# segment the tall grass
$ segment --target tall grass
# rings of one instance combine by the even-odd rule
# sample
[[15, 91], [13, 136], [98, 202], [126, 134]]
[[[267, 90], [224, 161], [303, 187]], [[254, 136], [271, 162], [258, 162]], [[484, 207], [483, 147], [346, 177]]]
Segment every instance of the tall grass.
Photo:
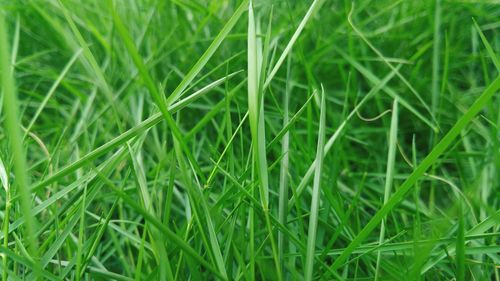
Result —
[[0, 2], [0, 225], [1, 280], [454, 280], [500, 280], [499, 238], [500, 123], [499, 5], [493, 1], [226, 1], [21, 0]]

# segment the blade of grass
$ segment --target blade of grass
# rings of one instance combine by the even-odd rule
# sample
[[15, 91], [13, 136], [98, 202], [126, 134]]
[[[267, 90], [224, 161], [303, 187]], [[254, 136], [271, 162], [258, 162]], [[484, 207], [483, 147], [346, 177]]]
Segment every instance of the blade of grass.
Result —
[[458, 226], [456, 242], [456, 281], [465, 281], [465, 251], [465, 239], [464, 220], [462, 208], [461, 204], [457, 207], [459, 208], [458, 217]]
[[[0, 56], [1, 88], [4, 98], [3, 104], [5, 115], [5, 119], [4, 124], [6, 133], [9, 137], [10, 150], [13, 161], [15, 179], [15, 192], [20, 196], [20, 210], [25, 220], [25, 228], [26, 238], [30, 255], [36, 259], [38, 255], [38, 242], [35, 236], [37, 220], [30, 214], [31, 204], [31, 190], [29, 186], [28, 167], [21, 134], [19, 109], [19, 105], [13, 72], [9, 51], [7, 27], [4, 13], [0, 11]], [[34, 261], [34, 270], [39, 276], [38, 264]]]
[[222, 42], [225, 39], [236, 24], [243, 13], [246, 9], [248, 4], [248, 0], [243, 0], [241, 4], [233, 14], [226, 24], [221, 30], [214, 40], [204, 53], [198, 60], [188, 73], [172, 93], [167, 99], [167, 104], [172, 104], [176, 100], [182, 95], [184, 91], [192, 81], [201, 71], [208, 61], [211, 58]]
[[269, 216], [269, 187], [268, 170], [265, 137], [264, 92], [260, 82], [261, 71], [266, 67], [263, 64], [262, 43], [257, 40], [256, 31], [257, 25], [255, 19], [253, 7], [253, 1], [249, 1], [248, 15], [249, 19], [248, 24], [247, 46], [248, 54], [248, 104], [249, 120], [252, 140], [253, 162], [259, 184], [260, 201], [264, 211], [266, 226], [269, 233], [269, 238], [276, 269], [277, 279], [282, 280], [281, 270], [276, 246]]
[[[396, 146], [397, 142], [398, 120], [398, 102], [396, 98], [393, 103], [392, 112], [390, 131], [389, 138], [389, 142], [386, 173], [385, 181], [384, 194], [384, 199], [383, 204], [386, 204], [390, 197], [393, 182], [395, 166]], [[384, 244], [386, 221], [383, 219], [379, 236], [379, 245]], [[378, 280], [379, 274], [379, 269], [381, 256], [381, 252], [378, 250], [377, 258], [374, 281]]]
[[500, 73], [500, 61], [495, 53], [495, 52], [485, 36], [481, 29], [478, 25], [475, 19], [473, 17], [473, 22], [476, 29], [479, 34], [483, 44], [484, 44], [485, 47], [498, 72]]
[[265, 134], [261, 112], [261, 110], [264, 105], [260, 103], [259, 84], [258, 61], [258, 50], [256, 39], [255, 19], [252, 5], [252, 1], [250, 1], [248, 12], [249, 16], [248, 27], [248, 98], [249, 118], [252, 140], [253, 155], [257, 172], [257, 176], [260, 183], [259, 188], [261, 203], [264, 209], [268, 209], [268, 196], [269, 198], [267, 164], [264, 140]]
[[[288, 187], [289, 165], [289, 151], [290, 147], [289, 140], [290, 137], [288, 129], [283, 136], [281, 147], [281, 153], [284, 155], [281, 161], [279, 187], [279, 195], [278, 218], [280, 224], [286, 226], [287, 224], [287, 217]], [[291, 57], [289, 55], [287, 65], [287, 82], [284, 95], [283, 96], [283, 128], [287, 127], [289, 120], [289, 104], [290, 94], [292, 86], [290, 85], [291, 77]], [[284, 234], [281, 230], [278, 234], [278, 250], [281, 266], [281, 270], [285, 273], [285, 259], [284, 255], [287, 242]]]
[[308, 10], [295, 31], [290, 40], [278, 59], [278, 60], [270, 72], [265, 81], [263, 88], [265, 90], [270, 84], [270, 83], [276, 74], [295, 43], [305, 27], [310, 18], [314, 16], [320, 9], [323, 4], [324, 4], [325, 0], [315, 0], [310, 6]]
[[68, 63], [66, 65], [53, 84], [48, 92], [45, 96], [43, 100], [38, 107], [37, 110], [26, 128], [25, 133], [23, 138], [25, 139], [28, 134], [31, 130], [32, 127], [52, 96], [57, 88], [68, 72], [74, 63], [78, 58], [80, 55], [83, 49], [79, 49], [72, 57]]
[[316, 245], [316, 236], [318, 224], [318, 216], [320, 201], [321, 178], [323, 165], [325, 136], [325, 95], [323, 87], [322, 86], [321, 97], [321, 103], [320, 118], [318, 136], [317, 150], [315, 162], [316, 162], [315, 169], [313, 188], [309, 221], [307, 244], [307, 250], [305, 266], [304, 280], [308, 281], [312, 280], [313, 275], [314, 263], [313, 265]]

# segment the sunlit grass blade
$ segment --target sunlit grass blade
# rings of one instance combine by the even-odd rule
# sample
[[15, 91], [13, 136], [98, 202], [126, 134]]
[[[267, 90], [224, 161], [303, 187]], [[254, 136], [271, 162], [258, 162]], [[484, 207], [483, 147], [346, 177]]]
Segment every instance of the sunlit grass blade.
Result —
[[473, 17], [473, 22], [476, 29], [479, 34], [482, 41], [486, 49], [498, 72], [500, 72], [500, 61], [491, 45], [488, 41], [481, 29], [478, 25], [475, 19]]

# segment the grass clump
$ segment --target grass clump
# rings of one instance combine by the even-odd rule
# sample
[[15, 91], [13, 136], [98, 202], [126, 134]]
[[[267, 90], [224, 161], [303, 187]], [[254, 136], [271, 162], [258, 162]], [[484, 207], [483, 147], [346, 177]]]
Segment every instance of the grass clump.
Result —
[[499, 5], [493, 1], [212, 1], [20, 0], [0, 2], [0, 203], [2, 280], [454, 280], [500, 280], [499, 238], [500, 232], [500, 122]]

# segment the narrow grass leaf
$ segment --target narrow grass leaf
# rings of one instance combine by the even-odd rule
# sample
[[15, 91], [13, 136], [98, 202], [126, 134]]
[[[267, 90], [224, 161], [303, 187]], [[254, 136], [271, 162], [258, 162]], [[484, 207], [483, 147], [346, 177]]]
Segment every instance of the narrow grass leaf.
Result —
[[[391, 123], [389, 137], [389, 141], [387, 163], [384, 191], [384, 197], [383, 204], [386, 204], [390, 197], [391, 192], [392, 188], [394, 175], [395, 171], [395, 160], [397, 144], [398, 118], [398, 102], [396, 98], [393, 103], [392, 112]], [[385, 235], [386, 221], [383, 219], [379, 236], [379, 245], [384, 244]], [[378, 280], [379, 272], [380, 268], [381, 252], [379, 251], [377, 255], [376, 269], [375, 274], [375, 280]]]
[[325, 128], [325, 96], [324, 89], [321, 90], [321, 104], [317, 149], [315, 162], [316, 162], [313, 187], [309, 220], [309, 225], [307, 238], [307, 250], [305, 266], [304, 280], [309, 281], [313, 279], [314, 261], [314, 257], [316, 246], [316, 237], [318, 225], [318, 217], [320, 201], [320, 196], [321, 180], [323, 165], [324, 152], [325, 134], [326, 129]]
[[[31, 190], [29, 186], [28, 167], [20, 129], [21, 125], [19, 111], [19, 105], [15, 83], [13, 75], [13, 69], [11, 65], [10, 53], [8, 43], [7, 27], [4, 13], [0, 12], [0, 72], [1, 90], [4, 98], [3, 103], [5, 118], [4, 122], [5, 130], [9, 138], [10, 149], [13, 160], [16, 193], [20, 196], [20, 210], [26, 222], [26, 239], [28, 243], [29, 252], [32, 257], [38, 257], [38, 242], [35, 236], [36, 228], [36, 220], [30, 212], [31, 206]], [[35, 271], [38, 275], [38, 263], [34, 262]]]

